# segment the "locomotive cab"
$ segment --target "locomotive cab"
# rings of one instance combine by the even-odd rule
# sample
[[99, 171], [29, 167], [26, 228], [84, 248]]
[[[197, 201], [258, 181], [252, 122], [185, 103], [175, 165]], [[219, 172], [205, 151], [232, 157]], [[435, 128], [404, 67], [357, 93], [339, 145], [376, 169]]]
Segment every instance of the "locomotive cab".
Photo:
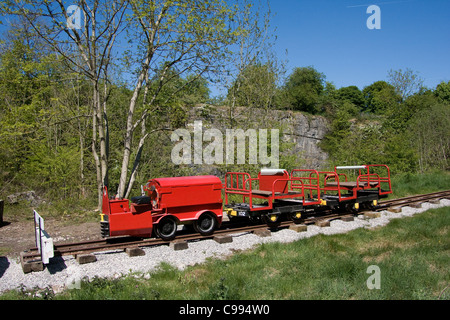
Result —
[[131, 206], [128, 199], [109, 199], [107, 188], [104, 186], [101, 220], [101, 233], [103, 237], [129, 235], [129, 236], [150, 237], [153, 229], [152, 215], [152, 208], [149, 197], [138, 197], [132, 198]]

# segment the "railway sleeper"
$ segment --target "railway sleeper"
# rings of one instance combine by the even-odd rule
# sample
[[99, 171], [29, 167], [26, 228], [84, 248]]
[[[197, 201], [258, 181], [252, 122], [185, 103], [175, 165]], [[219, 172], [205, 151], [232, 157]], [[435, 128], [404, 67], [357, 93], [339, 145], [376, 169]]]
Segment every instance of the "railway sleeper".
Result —
[[20, 255], [20, 260], [23, 272], [26, 274], [35, 271], [43, 271], [44, 269], [44, 265], [41, 259], [38, 259], [28, 260], [23, 256], [27, 253], [25, 252], [21, 252]]

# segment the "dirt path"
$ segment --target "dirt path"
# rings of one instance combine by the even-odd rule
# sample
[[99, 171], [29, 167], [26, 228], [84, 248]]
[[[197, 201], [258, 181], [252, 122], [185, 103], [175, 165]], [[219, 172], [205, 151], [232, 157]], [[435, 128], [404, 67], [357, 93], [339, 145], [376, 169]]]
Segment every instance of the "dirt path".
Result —
[[[33, 221], [17, 221], [9, 222], [6, 220], [2, 226], [0, 226], [0, 256], [18, 256], [20, 252], [35, 246], [34, 223]], [[85, 240], [98, 239], [100, 238], [100, 227], [98, 222], [88, 222], [76, 224], [71, 224], [66, 221], [60, 221], [56, 219], [45, 219], [45, 229], [53, 239], [54, 243], [72, 242]]]

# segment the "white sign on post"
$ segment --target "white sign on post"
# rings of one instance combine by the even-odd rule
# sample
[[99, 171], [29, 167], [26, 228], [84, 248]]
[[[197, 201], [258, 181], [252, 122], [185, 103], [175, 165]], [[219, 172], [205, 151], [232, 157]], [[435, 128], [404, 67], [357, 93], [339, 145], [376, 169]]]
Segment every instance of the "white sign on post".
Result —
[[33, 209], [34, 214], [35, 230], [35, 239], [38, 250], [41, 255], [41, 259], [43, 264], [49, 264], [49, 259], [54, 257], [54, 251], [53, 240], [49, 235], [44, 229], [44, 219]]

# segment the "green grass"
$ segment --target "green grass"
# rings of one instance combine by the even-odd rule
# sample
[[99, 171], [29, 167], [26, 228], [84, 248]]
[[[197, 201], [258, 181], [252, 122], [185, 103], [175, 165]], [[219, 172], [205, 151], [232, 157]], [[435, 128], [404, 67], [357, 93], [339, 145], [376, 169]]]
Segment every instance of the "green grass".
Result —
[[422, 173], [423, 174], [415, 173], [409, 173], [394, 175], [392, 176], [391, 181], [393, 191], [393, 195], [389, 198], [397, 198], [404, 197], [409, 195], [422, 194], [434, 192], [444, 190], [450, 190], [450, 171], [434, 171], [436, 172]]
[[[345, 234], [329, 236], [321, 235], [288, 244], [273, 243], [261, 245], [253, 250], [235, 254], [224, 260], [215, 259], [180, 271], [166, 264], [162, 264], [159, 270], [153, 273], [150, 279], [145, 279], [143, 275], [128, 276], [122, 279], [112, 280], [96, 279], [89, 283], [83, 282], [80, 290], [72, 289], [62, 294], [50, 297], [56, 299], [246, 299], [254, 300], [275, 299], [439, 299], [450, 299], [450, 288], [445, 289], [450, 283], [450, 207], [431, 210], [413, 217], [393, 220], [386, 226], [372, 230], [358, 229]], [[367, 268], [372, 265], [379, 266], [381, 273], [381, 288], [369, 290], [366, 284], [368, 277]], [[25, 298], [24, 294], [12, 292], [2, 298], [18, 299]]]

